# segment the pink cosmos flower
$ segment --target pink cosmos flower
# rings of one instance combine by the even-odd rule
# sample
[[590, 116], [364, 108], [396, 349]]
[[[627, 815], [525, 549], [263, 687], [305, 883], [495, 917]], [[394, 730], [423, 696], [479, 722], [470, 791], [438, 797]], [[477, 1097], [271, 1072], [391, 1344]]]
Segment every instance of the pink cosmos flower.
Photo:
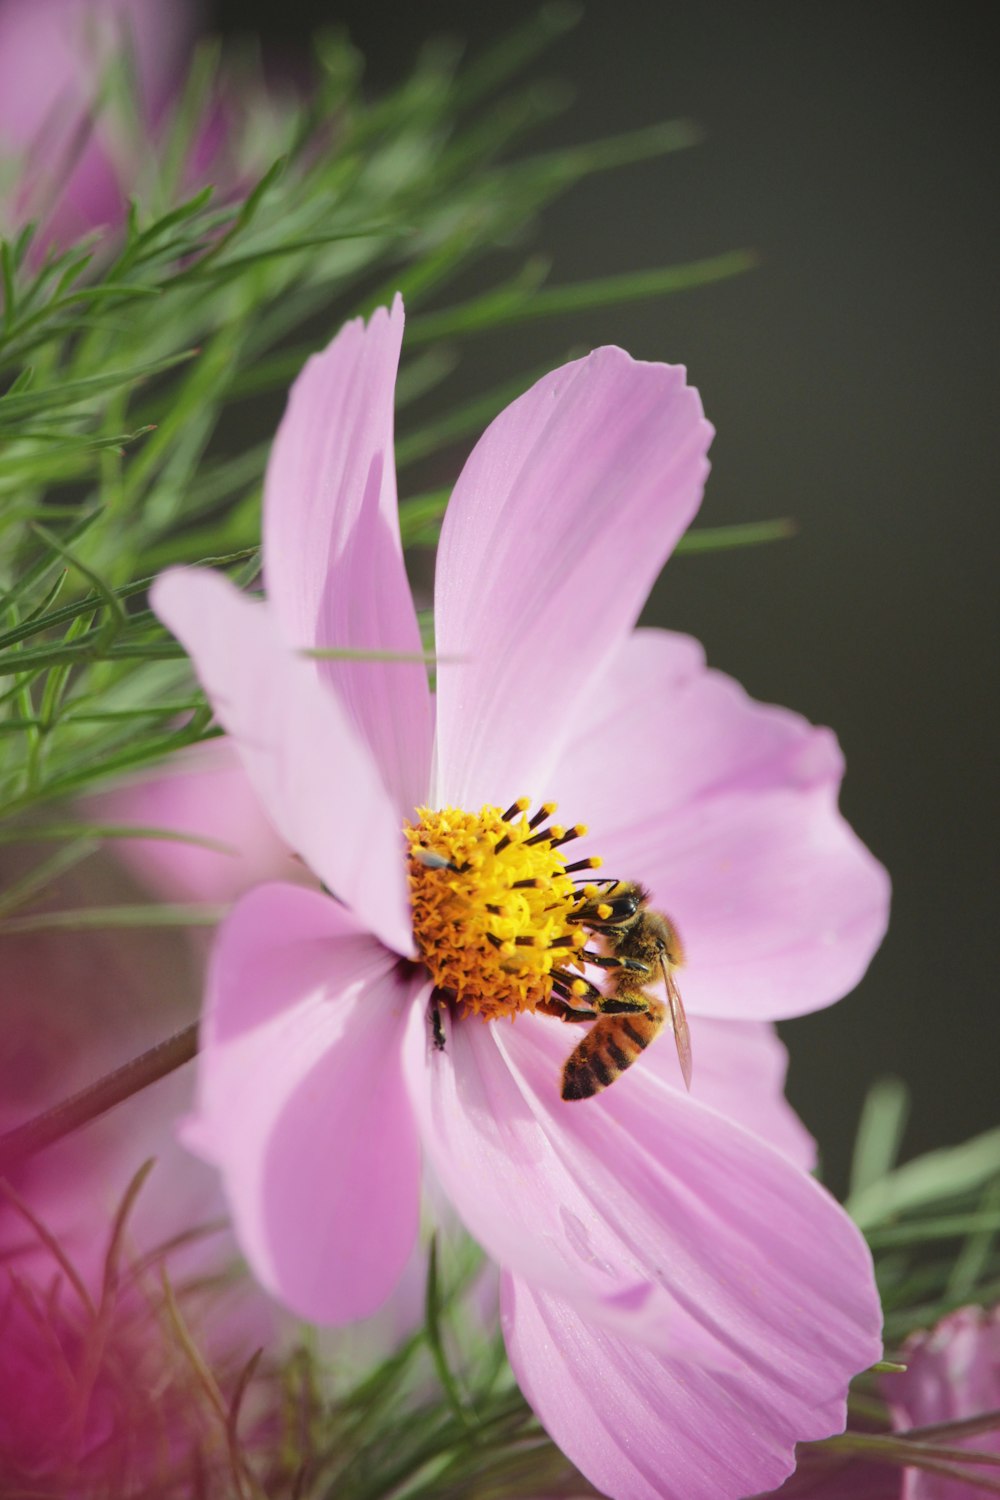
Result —
[[[884, 1377], [882, 1389], [891, 1409], [896, 1430], [931, 1427], [992, 1414], [994, 1420], [988, 1430], [966, 1435], [938, 1434], [934, 1440], [953, 1448], [993, 1456], [994, 1468], [970, 1463], [968, 1474], [995, 1479], [1000, 1460], [1000, 1308], [967, 1307], [950, 1314], [929, 1331], [913, 1335], [904, 1346], [899, 1359], [907, 1365], [907, 1372]], [[963, 1500], [970, 1490], [962, 1477], [949, 1477], [910, 1467], [904, 1471], [901, 1500]]]
[[41, 222], [39, 245], [70, 242], [92, 228], [123, 221], [127, 196], [143, 164], [135, 155], [136, 144], [100, 104], [108, 65], [126, 42], [132, 47], [141, 102], [149, 126], [157, 118], [179, 78], [193, 28], [193, 8], [188, 0], [0, 0], [0, 231], [12, 232], [33, 217]]
[[[400, 546], [393, 459], [393, 390], [404, 324], [400, 300], [345, 329], [297, 380], [271, 456], [264, 495], [265, 603], [249, 599], [211, 571], [173, 570], [154, 586], [153, 607], [183, 643], [277, 830], [335, 895], [273, 883], [245, 895], [219, 932], [211, 966], [191, 1145], [221, 1169], [241, 1246], [264, 1285], [307, 1318], [335, 1324], [367, 1315], [388, 1296], [415, 1238], [423, 1154], [470, 1231], [500, 1264], [506, 1344], [520, 1385], [549, 1433], [593, 1483], [614, 1497], [721, 1500], [774, 1487], [792, 1468], [794, 1443], [842, 1429], [848, 1380], [878, 1357], [880, 1317], [867, 1248], [847, 1216], [805, 1171], [812, 1148], [781, 1097], [782, 1057], [766, 1022], [826, 1005], [856, 984], [885, 928], [887, 878], [836, 812], [842, 763], [833, 737], [785, 711], [754, 704], [684, 637], [632, 628], [651, 584], [700, 502], [711, 430], [681, 368], [639, 363], [610, 347], [546, 376], [488, 427], [454, 489], [439, 545], [435, 605], [439, 681], [431, 697]], [[683, 935], [696, 1082], [687, 1095], [668, 1037], [599, 1096], [570, 1104], [560, 1097], [561, 1064], [582, 1033], [531, 1007], [573, 987], [572, 895], [558, 828], [533, 825], [514, 803], [526, 793], [589, 822], [588, 844], [614, 876], [643, 882]], [[369, 651], [398, 659], [309, 660], [307, 649]], [[441, 1048], [428, 1012], [434, 987], [443, 998]]]

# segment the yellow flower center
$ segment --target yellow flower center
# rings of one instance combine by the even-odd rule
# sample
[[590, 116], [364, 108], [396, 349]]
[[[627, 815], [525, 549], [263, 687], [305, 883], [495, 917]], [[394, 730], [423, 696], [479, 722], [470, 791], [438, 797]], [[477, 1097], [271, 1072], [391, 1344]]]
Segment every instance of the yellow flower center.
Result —
[[523, 797], [505, 812], [486, 805], [477, 814], [454, 808], [418, 809], [418, 822], [405, 824], [415, 938], [424, 962], [439, 989], [471, 1012], [487, 1020], [535, 1008], [553, 997], [585, 996], [593, 988], [579, 977], [587, 933], [568, 919], [584, 897], [571, 878], [575, 871], [597, 868], [601, 862], [596, 856], [567, 864], [561, 847], [588, 831], [582, 824], [569, 828], [549, 823], [556, 804], [544, 803], [532, 818], [527, 816], [530, 800]]

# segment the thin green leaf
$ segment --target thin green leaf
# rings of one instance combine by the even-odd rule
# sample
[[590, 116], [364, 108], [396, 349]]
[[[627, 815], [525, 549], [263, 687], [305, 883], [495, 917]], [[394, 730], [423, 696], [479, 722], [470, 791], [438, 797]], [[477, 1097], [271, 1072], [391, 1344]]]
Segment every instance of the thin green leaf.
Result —
[[149, 1158], [142, 1163], [130, 1180], [113, 1219], [109, 1241], [104, 1260], [101, 1300], [102, 1309], [108, 1306], [117, 1288], [126, 1227], [138, 1197], [155, 1164], [155, 1159]]
[[765, 544], [794, 537], [798, 529], [795, 521], [789, 518], [778, 518], [771, 520], [689, 529], [679, 540], [675, 549], [675, 554], [685, 554], [722, 551]]
[[856, 1137], [851, 1170], [849, 1191], [851, 1195], [860, 1195], [883, 1179], [896, 1164], [909, 1113], [909, 1092], [900, 1079], [893, 1077], [886, 1077], [876, 1081], [869, 1090], [864, 1102]]
[[984, 1133], [960, 1145], [934, 1151], [908, 1162], [862, 1192], [850, 1196], [846, 1205], [849, 1213], [863, 1229], [873, 1228], [892, 1216], [926, 1208], [961, 1193], [981, 1189], [1000, 1174], [1000, 1128]]
[[465, 111], [522, 70], [543, 50], [578, 24], [583, 14], [583, 7], [568, 0], [556, 0], [542, 6], [533, 14], [490, 47], [483, 56], [466, 67], [453, 90], [454, 106]]
[[467, 1427], [472, 1425], [472, 1416], [468, 1410], [450, 1366], [443, 1344], [441, 1321], [441, 1306], [437, 1246], [437, 1235], [432, 1235], [430, 1243], [425, 1291], [425, 1333], [436, 1371], [451, 1408], [462, 1425]]
[[84, 563], [70, 546], [62, 541], [46, 527], [38, 523], [31, 523], [30, 529], [80, 573], [94, 589], [98, 597], [108, 610], [108, 617], [98, 633], [98, 649], [106, 649], [118, 632], [127, 626], [127, 617], [118, 597], [96, 570]]
[[32, 366], [25, 366], [12, 381], [4, 394], [8, 397], [29, 390], [34, 381], [35, 371]]
[[461, 306], [416, 316], [408, 325], [407, 336], [410, 347], [447, 337], [459, 337], [547, 317], [617, 306], [632, 300], [646, 300], [716, 283], [754, 269], [758, 262], [754, 252], [742, 250], [682, 265], [620, 275], [564, 286], [543, 288], [531, 294], [516, 296], [507, 291], [486, 294]]
[[83, 1280], [57, 1238], [18, 1193], [6, 1177], [0, 1176], [0, 1191], [31, 1227], [40, 1241], [53, 1257], [90, 1316], [94, 1315], [96, 1311], [93, 1301]]
[[952, 1239], [982, 1232], [996, 1233], [1000, 1228], [1000, 1211], [993, 1213], [973, 1213], [918, 1220], [897, 1225], [891, 1225], [870, 1229], [867, 1237], [873, 1249], [912, 1244], [920, 1244], [939, 1239]]
[[0, 844], [75, 839], [129, 841], [133, 840], [175, 842], [230, 856], [239, 853], [232, 845], [200, 834], [153, 826], [82, 822], [65, 824], [30, 824], [19, 826], [0, 827]]
[[41, 913], [0, 922], [0, 935], [49, 931], [83, 931], [119, 928], [142, 928], [216, 926], [224, 917], [230, 908], [217, 905], [187, 905], [171, 904], [127, 905], [83, 908]]
[[[0, 648], [6, 648], [37, 633], [60, 628], [78, 616], [89, 612], [102, 602], [102, 595], [89, 595], [46, 615], [35, 612], [11, 630], [0, 634]], [[222, 569], [230, 567], [237, 563], [258, 559], [260, 550], [258, 544], [215, 555], [202, 555], [197, 558], [200, 566]], [[116, 600], [125, 600], [147, 591], [155, 580], [156, 574], [151, 573], [110, 591]], [[13, 598], [13, 594], [0, 601], [0, 608]]]
[[99, 846], [98, 841], [90, 838], [81, 838], [59, 850], [49, 858], [16, 880], [4, 886], [0, 893], [0, 919], [23, 905], [54, 882], [58, 878], [92, 855]]
[[[60, 556], [53, 557], [46, 553], [24, 571], [16, 582], [0, 598], [0, 608], [6, 609], [17, 603], [37, 585], [45, 586], [48, 576], [63, 566]], [[98, 508], [77, 515], [76, 520], [62, 539], [64, 543], [78, 541], [95, 523], [102, 513]]]
[[450, 488], [444, 488], [413, 497], [402, 502], [399, 511], [402, 542], [404, 547], [432, 543], [436, 540], [440, 527], [440, 522], [445, 512], [450, 495]]
[[341, 661], [420, 663], [434, 665], [438, 659], [431, 653], [425, 651], [421, 652], [407, 653], [395, 651], [370, 649], [328, 648], [301, 648], [297, 654], [308, 659]]
[[4, 239], [0, 239], [0, 276], [3, 288], [3, 326], [6, 333], [14, 322], [17, 306], [14, 258], [9, 243]]
[[278, 258], [292, 256], [344, 241], [377, 237], [401, 238], [414, 235], [413, 226], [382, 222], [347, 228], [326, 234], [314, 235], [264, 247], [206, 265], [204, 269], [197, 267], [191, 273], [195, 279], [222, 279], [240, 274], [247, 269]]
[[127, 388], [171, 369], [196, 357], [199, 351], [195, 349], [188, 349], [160, 359], [142, 363], [123, 369], [118, 369], [34, 391], [0, 397], [0, 422], [16, 423], [27, 417], [52, 408], [71, 406], [118, 389]]
[[479, 432], [499, 412], [550, 369], [547, 365], [533, 371], [522, 374], [479, 397], [455, 407], [447, 415], [399, 438], [396, 444], [396, 456], [397, 468], [402, 468], [419, 459], [426, 457], [471, 432]]
[[987, 1276], [997, 1245], [1000, 1226], [1000, 1178], [988, 1186], [979, 1204], [980, 1215], [993, 1222], [971, 1229], [955, 1260], [945, 1291], [948, 1298], [957, 1300], [974, 1299], [979, 1283]]

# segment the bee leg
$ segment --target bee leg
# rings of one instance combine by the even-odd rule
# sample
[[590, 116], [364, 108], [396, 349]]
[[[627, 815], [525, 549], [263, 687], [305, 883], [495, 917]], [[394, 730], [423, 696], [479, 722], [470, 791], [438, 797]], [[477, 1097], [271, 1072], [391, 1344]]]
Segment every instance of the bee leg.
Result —
[[597, 1019], [597, 1012], [589, 1009], [585, 1010], [575, 1009], [565, 1001], [557, 998], [540, 1002], [535, 1006], [536, 1011], [559, 1018], [565, 1022], [577, 1023]]
[[616, 955], [606, 955], [595, 953], [587, 949], [578, 951], [577, 957], [595, 966], [606, 969], [619, 970], [626, 970], [642, 974], [644, 978], [652, 974], [649, 966], [640, 960], [620, 957]]
[[649, 1011], [649, 1002], [642, 996], [636, 1001], [623, 1000], [612, 995], [602, 997], [600, 1003], [595, 1002], [595, 1008], [603, 1015], [633, 1015]]
[[554, 981], [554, 988], [557, 995], [571, 993], [585, 1005], [596, 1006], [601, 997], [601, 992], [596, 986], [583, 979], [577, 974], [560, 970], [554, 969], [551, 974]]
[[442, 1013], [442, 1001], [436, 990], [432, 996], [429, 1007], [431, 1024], [433, 1046], [436, 1051], [443, 1053], [446, 1049], [446, 1039], [443, 1026]]

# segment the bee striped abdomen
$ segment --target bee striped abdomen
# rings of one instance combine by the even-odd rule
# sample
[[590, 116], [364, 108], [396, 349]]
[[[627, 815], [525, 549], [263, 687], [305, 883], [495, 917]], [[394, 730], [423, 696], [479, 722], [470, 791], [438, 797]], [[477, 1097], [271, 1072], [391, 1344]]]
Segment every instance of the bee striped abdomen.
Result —
[[607, 1087], [626, 1069], [630, 1066], [661, 1030], [664, 1022], [664, 1009], [658, 1002], [650, 1001], [649, 1009], [634, 1014], [604, 1015], [597, 1020], [567, 1059], [563, 1069], [562, 1098], [569, 1101], [589, 1098]]

